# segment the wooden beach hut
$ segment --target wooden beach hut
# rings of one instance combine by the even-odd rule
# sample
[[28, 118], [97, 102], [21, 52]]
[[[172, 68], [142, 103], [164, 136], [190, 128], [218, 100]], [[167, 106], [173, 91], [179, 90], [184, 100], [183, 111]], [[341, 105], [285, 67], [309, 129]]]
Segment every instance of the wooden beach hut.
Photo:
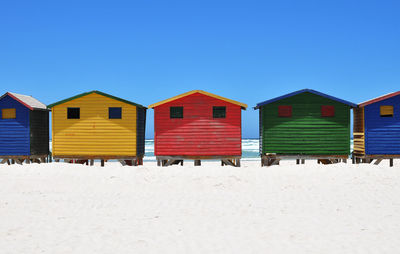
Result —
[[354, 157], [357, 163], [361, 161], [369, 163], [376, 159], [375, 164], [379, 164], [384, 159], [390, 159], [390, 166], [393, 166], [393, 158], [400, 158], [400, 91], [384, 95], [379, 97], [359, 104], [357, 108], [353, 110], [354, 118], [353, 132], [354, 140], [354, 146], [353, 159]]
[[146, 107], [99, 91], [91, 91], [48, 105], [52, 112], [52, 152], [53, 156], [56, 161], [63, 159], [69, 161], [84, 163], [93, 165], [94, 160], [100, 160], [103, 167], [104, 161], [115, 159], [119, 160], [123, 165], [142, 165], [144, 153], [146, 111]]
[[281, 159], [296, 159], [298, 163], [304, 163], [304, 159], [318, 159], [318, 161], [326, 164], [337, 162], [341, 159], [346, 160], [350, 153], [350, 109], [357, 106], [356, 104], [310, 89], [304, 89], [278, 97], [260, 103], [254, 108], [259, 110], [260, 138], [260, 150], [262, 166], [266, 166], [278, 164]]
[[241, 145], [241, 110], [247, 108], [247, 105], [239, 102], [200, 90], [194, 90], [148, 106], [154, 109], [154, 124], [155, 154], [159, 167], [160, 165], [167, 166], [173, 164], [183, 163], [183, 159], [191, 159], [195, 160], [195, 165], [200, 165], [202, 159], [216, 159], [221, 160], [222, 165], [240, 166], [240, 160], [242, 152]]
[[8, 92], [0, 97], [0, 160], [2, 164], [6, 163], [10, 164], [15, 162], [21, 164], [25, 161], [28, 163], [33, 162], [45, 162], [49, 153], [49, 113], [45, 104], [30, 96]]

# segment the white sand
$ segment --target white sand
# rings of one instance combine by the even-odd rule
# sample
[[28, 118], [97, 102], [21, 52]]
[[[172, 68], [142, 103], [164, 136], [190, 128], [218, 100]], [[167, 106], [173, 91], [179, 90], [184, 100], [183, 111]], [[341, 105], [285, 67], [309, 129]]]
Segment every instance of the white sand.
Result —
[[315, 161], [307, 161], [305, 165], [295, 165], [291, 162], [285, 162], [280, 166], [261, 168], [258, 162], [242, 162], [242, 168], [221, 167], [215, 162], [204, 163], [200, 168], [190, 165], [159, 168], [151, 161], [140, 167], [123, 167], [115, 163], [108, 163], [105, 168], [60, 163], [33, 165], [0, 166], [0, 253], [150, 253], [368, 253], [400, 253], [400, 162], [395, 160], [395, 167], [389, 169], [387, 161], [380, 166], [342, 164], [326, 166], [318, 166]]

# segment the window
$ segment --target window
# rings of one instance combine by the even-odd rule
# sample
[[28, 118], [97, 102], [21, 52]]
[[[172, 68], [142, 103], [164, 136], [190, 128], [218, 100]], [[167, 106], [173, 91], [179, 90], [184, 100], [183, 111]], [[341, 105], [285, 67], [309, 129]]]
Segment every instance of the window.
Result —
[[183, 107], [170, 107], [170, 118], [183, 118]]
[[7, 109], [2, 109], [2, 119], [15, 119], [16, 117], [16, 109], [14, 108], [9, 108]]
[[226, 107], [224, 106], [213, 106], [213, 118], [226, 118]]
[[380, 105], [380, 116], [383, 117], [393, 117], [394, 111], [393, 106], [386, 105], [382, 105], [381, 107]]
[[67, 108], [67, 118], [70, 119], [80, 119], [80, 108]]
[[322, 105], [321, 108], [321, 117], [334, 117], [335, 113], [335, 109], [334, 106], [330, 105]]
[[291, 117], [292, 115], [292, 106], [288, 106], [284, 105], [285, 106], [281, 105], [283, 106], [278, 106], [278, 116], [281, 117]]
[[120, 107], [109, 107], [109, 119], [121, 119], [122, 117], [122, 108]]

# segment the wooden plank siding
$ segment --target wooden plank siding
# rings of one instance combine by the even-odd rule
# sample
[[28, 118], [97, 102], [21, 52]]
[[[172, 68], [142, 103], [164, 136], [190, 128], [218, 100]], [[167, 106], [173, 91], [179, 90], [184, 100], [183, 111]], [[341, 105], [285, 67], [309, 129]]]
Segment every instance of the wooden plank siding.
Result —
[[31, 155], [49, 155], [49, 112], [46, 110], [32, 110], [30, 113], [30, 145]]
[[[155, 156], [161, 156], [241, 156], [241, 106], [199, 93], [196, 93], [165, 103], [154, 108], [155, 130]], [[183, 119], [170, 119], [170, 107], [183, 106]], [[213, 106], [226, 106], [226, 118], [213, 118]]]
[[[398, 95], [393, 97], [370, 104], [364, 107], [365, 115], [365, 144], [366, 154], [371, 155], [377, 155], [381, 154], [392, 155], [396, 155], [400, 154], [400, 95]], [[380, 117], [380, 106], [389, 106], [393, 106], [393, 117]]]
[[[136, 156], [136, 150], [137, 134], [136, 130], [137, 120], [137, 107], [96, 93], [92, 93], [82, 97], [57, 105], [52, 108], [53, 125], [53, 156]], [[109, 119], [108, 112], [109, 107], [122, 107], [122, 119]], [[67, 119], [67, 107], [80, 107], [80, 119]]]
[[[30, 128], [29, 121], [30, 110], [19, 102], [7, 95], [0, 100], [0, 155], [11, 155], [15, 156], [20, 155], [30, 155]], [[7, 109], [10, 108], [16, 108], [16, 119], [2, 119], [2, 109]]]
[[354, 149], [354, 154], [363, 155], [365, 155], [365, 136], [364, 115], [364, 108], [354, 108], [353, 111], [354, 120], [353, 123], [353, 136], [354, 146], [353, 151]]
[[[261, 112], [262, 130], [262, 148], [263, 154], [268, 153], [272, 153], [294, 155], [302, 154], [307, 155], [346, 155], [350, 154], [350, 106], [309, 92], [305, 92], [264, 105], [260, 107]], [[278, 117], [278, 105], [285, 105], [292, 106], [292, 117]], [[335, 112], [334, 117], [321, 117], [321, 106], [328, 105], [334, 106]]]
[[137, 108], [137, 152], [137, 156], [143, 156], [145, 153], [145, 135], [146, 115], [146, 108], [138, 107]]

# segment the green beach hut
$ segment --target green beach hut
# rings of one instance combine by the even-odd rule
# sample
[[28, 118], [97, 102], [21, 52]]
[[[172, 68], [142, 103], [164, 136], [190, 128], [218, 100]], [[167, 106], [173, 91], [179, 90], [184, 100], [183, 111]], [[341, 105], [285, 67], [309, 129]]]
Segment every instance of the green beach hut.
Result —
[[309, 89], [304, 89], [259, 103], [255, 108], [259, 110], [260, 138], [260, 153], [262, 166], [266, 166], [278, 164], [281, 159], [296, 159], [297, 163], [302, 162], [306, 159], [318, 159], [318, 161], [326, 164], [337, 162], [341, 159], [346, 160], [350, 153], [350, 111], [356, 104]]

